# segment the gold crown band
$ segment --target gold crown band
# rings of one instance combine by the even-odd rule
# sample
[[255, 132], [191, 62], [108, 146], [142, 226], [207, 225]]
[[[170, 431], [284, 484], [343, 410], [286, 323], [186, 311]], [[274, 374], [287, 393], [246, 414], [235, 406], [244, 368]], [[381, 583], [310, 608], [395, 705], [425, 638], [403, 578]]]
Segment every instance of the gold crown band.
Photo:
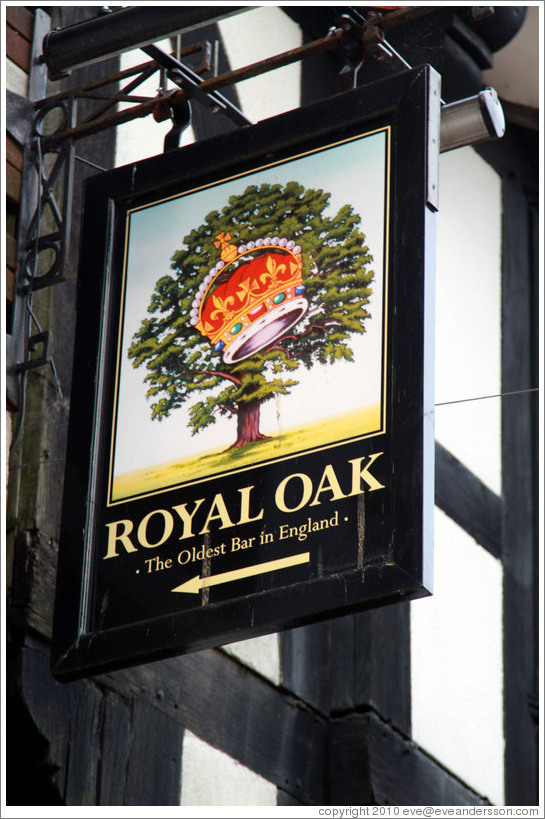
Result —
[[[219, 275], [225, 273], [226, 269], [241, 258], [258, 250], [284, 250], [295, 258], [300, 257], [301, 249], [294, 241], [277, 237], [267, 238], [249, 242], [241, 245], [236, 250], [236, 256], [226, 263], [222, 258], [209, 272], [198, 289], [197, 294], [192, 304], [191, 319], [197, 318], [200, 323], [203, 306], [214, 283]], [[234, 245], [226, 246], [222, 240], [215, 242], [216, 247], [222, 246], [222, 256], [226, 247], [235, 249]], [[228, 234], [219, 234], [218, 238], [223, 240], [232, 238]], [[197, 321], [191, 321], [192, 325], [197, 326]]]
[[[207, 274], [197, 290], [190, 312], [190, 324], [211, 341], [217, 351], [223, 351], [224, 361], [231, 361], [242, 354], [246, 357], [259, 349], [258, 344], [263, 345], [284, 327], [293, 325], [306, 311], [309, 303], [302, 296], [305, 290], [303, 282], [301, 248], [295, 241], [275, 236], [248, 242], [237, 247], [232, 243], [230, 233], [219, 233], [214, 244], [220, 251], [221, 258]], [[232, 265], [250, 255], [252, 259], [228, 272]]]

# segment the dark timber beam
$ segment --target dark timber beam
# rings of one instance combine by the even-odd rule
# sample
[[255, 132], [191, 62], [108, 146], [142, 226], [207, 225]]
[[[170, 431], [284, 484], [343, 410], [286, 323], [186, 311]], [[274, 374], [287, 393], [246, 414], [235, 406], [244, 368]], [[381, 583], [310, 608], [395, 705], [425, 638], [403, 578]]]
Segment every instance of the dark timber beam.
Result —
[[432, 759], [417, 746], [372, 712], [364, 713], [354, 713], [340, 719], [331, 721], [329, 733], [329, 757], [330, 763], [328, 805], [427, 805], [431, 806], [488, 805], [488, 801], [476, 793]]
[[323, 804], [326, 722], [299, 700], [285, 694], [221, 651], [213, 649], [108, 674], [96, 679], [99, 684], [109, 687], [125, 697], [136, 696], [149, 702], [172, 719], [177, 720], [206, 742], [226, 753], [305, 804]]
[[[25, 646], [18, 651], [17, 661], [12, 664], [10, 686], [12, 696], [8, 710], [10, 718], [13, 710], [24, 702], [26, 717], [24, 721], [16, 717], [10, 731], [9, 756], [15, 782], [20, 779], [15, 768], [17, 764], [25, 770], [26, 786], [14, 787], [11, 804], [61, 804], [69, 806], [92, 805], [180, 805], [181, 762], [184, 725], [155, 707], [153, 701], [144, 697], [128, 698], [84, 680], [63, 686], [53, 681], [49, 673], [49, 651], [47, 645], [27, 636]], [[42, 738], [43, 756], [34, 768], [28, 769], [28, 748], [36, 744], [36, 734]], [[48, 801], [37, 801], [46, 792]], [[41, 787], [36, 789], [36, 780], [41, 781]], [[35, 789], [34, 797], [26, 792]]]
[[[502, 444], [504, 511], [502, 522], [504, 579], [503, 590], [505, 764], [505, 796], [507, 805], [538, 805], [538, 725], [535, 707], [538, 697], [538, 619], [537, 608], [538, 588], [537, 519], [537, 393], [524, 393], [502, 401]], [[536, 376], [532, 368], [533, 336], [533, 296], [537, 289], [537, 220], [533, 222], [528, 202], [520, 186], [511, 180], [504, 179], [503, 194], [502, 371], [502, 392], [534, 388]]]
[[65, 804], [137, 805], [179, 804], [182, 738], [185, 727], [279, 787], [278, 803], [286, 805], [385, 805], [482, 805], [490, 804], [442, 767], [399, 731], [371, 710], [325, 721], [294, 696], [286, 694], [219, 650], [211, 650], [103, 675], [92, 680], [60, 684], [50, 677], [48, 645], [28, 636], [18, 663], [17, 681], [33, 724], [50, 746], [45, 763]]
[[496, 558], [501, 558], [501, 525], [502, 503], [500, 498], [446, 449], [436, 441], [435, 450], [435, 465], [436, 471], [435, 502], [448, 516]]
[[[220, 650], [210, 650], [107, 674], [89, 681], [59, 683], [50, 678], [48, 645], [27, 635], [20, 654], [17, 687], [38, 733], [49, 743], [48, 765], [56, 772], [54, 783], [69, 805], [92, 804], [98, 792], [99, 804], [178, 804], [183, 731], [186, 727], [199, 737], [281, 788], [287, 798], [309, 805], [324, 804], [326, 721], [300, 701], [278, 689]], [[104, 779], [117, 771], [125, 777], [121, 783]], [[148, 766], [145, 782], [142, 766]]]
[[[538, 427], [538, 392], [523, 392], [517, 395], [507, 396], [502, 400], [502, 472], [504, 505], [502, 518], [504, 694], [505, 772], [505, 805], [538, 805], [539, 738], [538, 675], [539, 664], [538, 487], [539, 432]], [[538, 385], [539, 270], [538, 237], [542, 227], [538, 214], [539, 142], [534, 131], [512, 125], [502, 140], [476, 145], [476, 150], [503, 178], [502, 227], [502, 393], [535, 389]]]

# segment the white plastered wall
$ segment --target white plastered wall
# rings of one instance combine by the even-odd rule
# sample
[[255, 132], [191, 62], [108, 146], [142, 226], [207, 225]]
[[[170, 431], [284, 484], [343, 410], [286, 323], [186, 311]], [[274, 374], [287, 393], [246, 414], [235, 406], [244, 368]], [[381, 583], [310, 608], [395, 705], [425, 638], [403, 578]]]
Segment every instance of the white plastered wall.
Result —
[[183, 739], [181, 806], [201, 806], [276, 806], [277, 794], [277, 787], [222, 752], [209, 745], [187, 730]]
[[[297, 47], [302, 44], [301, 32], [298, 26], [277, 7], [268, 6], [251, 10], [221, 21], [219, 25], [223, 41], [232, 70]], [[245, 114], [254, 122], [300, 106], [300, 66], [296, 63], [236, 84], [241, 106]], [[247, 35], [251, 29], [251, 36]]]
[[436, 438], [495, 492], [501, 493], [500, 402], [498, 398], [475, 401], [469, 400], [482, 396], [498, 396], [501, 388], [500, 358], [501, 288], [501, 185], [499, 176], [470, 146], [440, 155], [440, 206], [437, 231], [436, 317]]
[[[151, 116], [125, 123], [117, 127], [115, 166], [121, 166], [163, 153], [164, 138], [172, 126], [171, 121], [157, 122]], [[120, 55], [120, 70], [125, 70], [146, 62], [146, 55], [141, 51], [136, 49]], [[133, 93], [151, 97], [157, 94], [159, 83], [159, 73], [156, 72], [137, 87]], [[182, 144], [189, 144], [195, 140], [191, 125], [183, 134]], [[171, 52], [172, 48], [170, 40], [166, 39], [155, 44], [164, 51]], [[120, 103], [119, 110], [131, 107], [131, 103]]]
[[[497, 804], [504, 804], [503, 766], [502, 633], [502, 565], [437, 508], [435, 518], [435, 596], [411, 603], [412, 705], [413, 740], [475, 790]], [[500, 393], [501, 251], [501, 184], [496, 172], [471, 148], [463, 148], [440, 156], [440, 211], [438, 221], [436, 307], [436, 418], [436, 438], [496, 493], [501, 493], [500, 399], [466, 400]]]

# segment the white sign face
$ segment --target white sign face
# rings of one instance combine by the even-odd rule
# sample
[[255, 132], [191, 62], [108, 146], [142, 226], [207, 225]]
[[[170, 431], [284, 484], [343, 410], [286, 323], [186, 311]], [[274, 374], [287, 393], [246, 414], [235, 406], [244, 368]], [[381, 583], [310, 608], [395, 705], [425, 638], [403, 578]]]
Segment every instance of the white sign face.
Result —
[[387, 271], [389, 128], [385, 128], [128, 212], [121, 329], [118, 353], [118, 385], [112, 456], [110, 503], [176, 486], [355, 438], [379, 433], [384, 426], [385, 306], [384, 294]]

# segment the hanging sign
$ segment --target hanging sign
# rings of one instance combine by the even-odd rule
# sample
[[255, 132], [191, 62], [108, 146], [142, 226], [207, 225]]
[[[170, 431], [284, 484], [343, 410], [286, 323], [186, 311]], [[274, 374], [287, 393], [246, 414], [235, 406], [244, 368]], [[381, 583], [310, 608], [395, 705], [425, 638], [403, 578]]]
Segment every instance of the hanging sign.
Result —
[[428, 593], [433, 500], [432, 285], [431, 259], [434, 193], [428, 190], [437, 151], [434, 111], [435, 72], [425, 67], [211, 140], [93, 177], [87, 184], [79, 281], [77, 329], [53, 647], [55, 676], [68, 678], [212, 646]]

